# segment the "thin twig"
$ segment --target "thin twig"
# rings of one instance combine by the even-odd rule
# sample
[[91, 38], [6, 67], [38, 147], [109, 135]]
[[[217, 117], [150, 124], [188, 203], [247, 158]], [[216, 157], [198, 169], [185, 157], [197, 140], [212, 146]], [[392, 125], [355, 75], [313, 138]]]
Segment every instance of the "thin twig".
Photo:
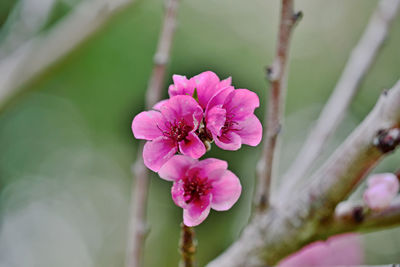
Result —
[[[350, 193], [356, 188], [359, 183], [380, 160], [389, 153], [387, 145], [392, 142], [382, 143], [389, 139], [382, 137], [384, 133], [391, 135], [393, 131], [397, 132], [400, 124], [400, 79], [391, 90], [383, 92], [379, 100], [371, 112], [327, 161], [311, 178], [311, 183], [301, 192], [295, 191], [288, 199], [281, 199], [282, 204], [272, 207], [267, 213], [255, 215], [250, 223], [243, 231], [241, 236], [230, 248], [207, 266], [210, 267], [223, 267], [228, 266], [233, 267], [244, 266], [251, 267], [267, 265], [275, 265], [279, 260], [307, 244], [320, 238], [324, 238], [324, 231], [321, 231], [321, 226], [331, 218], [337, 204], [347, 198]], [[393, 151], [399, 143], [393, 143]]]
[[[135, 178], [135, 182], [132, 189], [131, 214], [129, 225], [129, 233], [126, 257], [126, 267], [139, 267], [143, 265], [143, 248], [147, 231], [146, 220], [146, 214], [149, 185], [149, 171], [145, 168], [142, 157], [143, 143], [141, 143], [138, 152], [136, 163], [134, 165], [134, 170], [133, 174]], [[162, 93], [162, 89], [165, 79], [166, 68], [169, 58], [173, 37], [175, 32], [177, 15], [179, 0], [168, 0], [163, 22], [162, 30], [161, 30], [157, 48], [154, 58], [154, 64], [146, 94], [146, 108], [151, 109], [155, 103], [159, 101]]]
[[177, 15], [179, 3], [179, 0], [167, 0], [166, 10], [163, 25], [158, 44], [157, 50], [154, 57], [154, 65], [152, 73], [146, 95], [146, 104], [147, 108], [151, 108], [154, 104], [160, 100], [162, 90], [161, 89], [163, 85], [166, 69], [167, 63], [169, 62], [170, 52], [175, 30], [176, 26]]
[[345, 115], [349, 106], [357, 92], [366, 74], [375, 60], [378, 53], [387, 36], [391, 25], [398, 12], [400, 4], [400, 0], [381, 0], [373, 13], [367, 26], [360, 40], [353, 50], [347, 63], [337, 84], [311, 132], [308, 136], [299, 153], [295, 160], [283, 177], [284, 183], [281, 188], [280, 198], [284, 198], [294, 190], [304, 176], [310, 169], [320, 154], [327, 142], [329, 138], [335, 131]]
[[145, 239], [148, 232], [148, 228], [146, 222], [148, 191], [150, 181], [149, 176], [149, 172], [144, 165], [142, 155], [144, 142], [140, 142], [137, 155], [137, 159], [132, 168], [132, 172], [135, 178], [134, 187], [132, 188], [131, 205], [130, 203], [131, 211], [130, 216], [127, 248], [126, 257], [126, 267], [138, 267], [142, 266]]
[[400, 225], [400, 197], [396, 197], [392, 202], [390, 206], [385, 209], [381, 211], [371, 211], [365, 208], [362, 204], [356, 203], [355, 204], [346, 202], [347, 207], [341, 211], [337, 210], [333, 218], [332, 222], [328, 223], [324, 229], [325, 229], [333, 234], [355, 231], [366, 231], [377, 230], [383, 228], [392, 227]]
[[181, 227], [181, 237], [179, 247], [180, 247], [181, 257], [180, 267], [194, 267], [195, 265], [196, 242], [195, 237], [195, 232], [193, 227], [189, 227], [185, 225], [182, 222]]
[[279, 133], [281, 129], [284, 110], [287, 84], [288, 62], [290, 41], [292, 30], [297, 21], [302, 17], [302, 12], [294, 13], [294, 0], [282, 0], [280, 24], [278, 36], [276, 56], [272, 66], [267, 69], [267, 77], [271, 84], [268, 102], [268, 108], [265, 117], [265, 123], [267, 127], [264, 138], [263, 152], [257, 167], [258, 185], [256, 195], [255, 203], [260, 210], [265, 210], [269, 205], [270, 186], [276, 167], [275, 161], [277, 151], [276, 147]]
[[7, 99], [16, 94], [18, 89], [23, 85], [41, 73], [50, 66], [76, 48], [110, 19], [113, 14], [124, 6], [134, 1], [132, 0], [97, 0], [95, 1], [85, 1], [77, 7], [68, 15], [49, 30], [33, 38], [22, 45], [15, 51], [0, 61], [0, 106], [4, 104]]
[[0, 29], [0, 35], [2, 35], [0, 45], [0, 60], [7, 56], [21, 45], [41, 31], [51, 14], [56, 2], [55, 0], [49, 0], [45, 1], [41, 0], [22, 0], [16, 4], [8, 16], [6, 21]]

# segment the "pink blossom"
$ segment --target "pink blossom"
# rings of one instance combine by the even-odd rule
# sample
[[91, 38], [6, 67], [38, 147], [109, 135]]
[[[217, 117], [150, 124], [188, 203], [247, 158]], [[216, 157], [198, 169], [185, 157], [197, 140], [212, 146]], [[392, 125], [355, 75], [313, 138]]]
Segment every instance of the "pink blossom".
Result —
[[363, 264], [364, 254], [359, 234], [350, 233], [348, 234], [337, 235], [328, 239], [326, 242], [320, 241], [312, 243], [306, 246], [299, 251], [282, 260], [278, 265], [280, 267], [315, 267], [319, 266], [323, 267], [338, 266], [347, 266], [351, 265], [354, 266]]
[[132, 130], [135, 137], [139, 139], [149, 140], [145, 145], [143, 151], [143, 157], [145, 165], [150, 169], [154, 171], [158, 171], [162, 165], [166, 162], [178, 151], [183, 154], [195, 158], [199, 158], [206, 152], [206, 148], [195, 132], [198, 128], [203, 116], [203, 110], [191, 96], [180, 95], [163, 102], [158, 103], [155, 108], [159, 110], [147, 111], [139, 113], [134, 119], [132, 123]]
[[380, 211], [378, 210], [383, 210], [388, 207], [393, 199], [397, 194], [399, 190], [399, 182], [397, 176], [391, 173], [384, 173], [378, 174], [373, 175], [368, 179], [367, 184], [368, 187], [364, 193], [363, 197], [365, 202], [370, 209]]
[[183, 221], [186, 226], [194, 226], [198, 225], [205, 220], [209, 213], [211, 208], [218, 211], [229, 210], [238, 199], [241, 193], [241, 187], [240, 182], [237, 176], [227, 169], [227, 162], [213, 158], [209, 158], [201, 161], [185, 156], [179, 155], [175, 155], [166, 163], [162, 166], [159, 172], [160, 177], [166, 180], [174, 182], [171, 191], [172, 197], [175, 204], [183, 209]]
[[178, 95], [188, 95], [193, 96], [196, 88], [198, 101], [201, 107], [205, 109], [208, 103], [212, 96], [222, 89], [227, 87], [231, 87], [231, 79], [230, 77], [222, 81], [221, 82], [219, 78], [214, 72], [210, 71], [206, 71], [195, 76], [190, 79], [187, 79], [186, 76], [177, 75], [173, 75], [174, 84], [170, 85], [169, 89], [169, 93], [170, 97]]
[[254, 115], [254, 111], [259, 105], [259, 98], [255, 93], [245, 89], [235, 89], [232, 87], [226, 87], [221, 90], [211, 98], [206, 108], [205, 117], [205, 122], [207, 129], [211, 134], [217, 146], [223, 149], [230, 150], [237, 150], [244, 144], [255, 146], [260, 143], [262, 136], [262, 126], [258, 118]]

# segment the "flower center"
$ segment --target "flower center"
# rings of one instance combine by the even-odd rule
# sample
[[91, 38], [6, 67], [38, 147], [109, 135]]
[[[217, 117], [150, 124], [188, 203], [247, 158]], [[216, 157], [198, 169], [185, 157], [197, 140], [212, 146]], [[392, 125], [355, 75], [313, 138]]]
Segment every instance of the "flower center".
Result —
[[168, 130], [163, 132], [163, 135], [169, 137], [170, 137], [178, 142], [185, 140], [192, 127], [186, 124], [184, 120], [179, 120], [181, 121], [176, 121], [173, 123], [167, 122], [166, 127], [167, 125]]
[[187, 177], [184, 181], [184, 197], [185, 201], [187, 204], [193, 201], [198, 201], [203, 196], [207, 195], [211, 191], [212, 187], [210, 183], [208, 182], [208, 178], [201, 178], [196, 176], [194, 177]]
[[223, 134], [224, 133], [225, 133], [231, 130], [237, 130], [233, 128], [235, 127], [233, 126], [237, 125], [237, 122], [233, 120], [234, 116], [234, 114], [227, 114], [226, 117], [225, 123], [223, 127], [221, 129]]

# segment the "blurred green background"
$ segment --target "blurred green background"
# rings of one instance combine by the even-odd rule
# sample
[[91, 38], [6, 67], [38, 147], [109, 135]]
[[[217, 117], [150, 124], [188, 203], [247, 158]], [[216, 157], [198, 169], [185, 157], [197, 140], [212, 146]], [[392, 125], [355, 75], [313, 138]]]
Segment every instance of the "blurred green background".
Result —
[[[36, 266], [45, 267], [96, 267], [124, 266], [132, 177], [130, 169], [135, 158], [138, 142], [133, 138], [130, 127], [134, 116], [144, 109], [144, 94], [151, 70], [163, 13], [163, 0], [139, 0], [116, 13], [111, 20], [87, 41], [20, 89], [17, 94], [0, 108], [0, 267]], [[213, 70], [223, 79], [231, 75], [236, 88], [247, 88], [256, 92], [263, 103], [256, 113], [262, 120], [268, 85], [264, 78], [265, 67], [272, 62], [275, 48], [280, 1], [264, 0], [245, 1], [233, 0], [182, 0], [179, 11], [179, 20], [164, 91], [166, 97], [172, 74], [192, 76], [206, 70]], [[298, 0], [295, 6], [304, 12], [304, 18], [295, 30], [291, 56], [282, 159], [280, 167], [283, 172], [292, 160], [311, 124], [317, 117], [337, 80], [352, 48], [358, 40], [377, 1], [368, 0], [338, 1]], [[255, 169], [260, 147], [245, 147], [235, 152], [223, 151], [214, 146], [207, 156], [227, 160], [231, 169], [239, 176], [243, 187], [243, 193], [238, 203], [228, 212], [212, 212], [205, 222], [197, 227], [199, 267], [220, 253], [237, 238], [250, 215]], [[148, 213], [150, 231], [146, 245], [145, 266], [176, 266], [179, 258], [177, 248], [182, 210], [174, 205], [170, 196], [171, 184], [152, 175]], [[398, 17], [383, 48], [350, 109], [350, 113], [330, 143], [329, 148], [319, 160], [326, 158], [332, 151], [364, 117], [373, 106], [383, 88], [390, 88], [400, 77], [400, 17]], [[363, 235], [367, 265], [400, 262], [400, 231], [395, 229]], [[5, 42], [15, 23], [21, 20], [21, 7], [23, 0], [1, 0], [0, 5], [0, 44]], [[79, 4], [79, 0], [57, 0], [37, 31], [22, 34], [21, 41], [52, 28]], [[400, 153], [395, 153], [380, 164], [376, 171], [393, 171], [400, 166]], [[12, 52], [17, 46], [9, 45], [6, 51]]]

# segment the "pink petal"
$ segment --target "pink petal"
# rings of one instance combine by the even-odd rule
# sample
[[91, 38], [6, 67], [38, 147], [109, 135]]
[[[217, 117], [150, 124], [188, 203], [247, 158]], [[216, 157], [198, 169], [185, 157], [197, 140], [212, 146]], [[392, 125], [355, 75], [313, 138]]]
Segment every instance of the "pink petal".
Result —
[[152, 140], [163, 135], [162, 129], [164, 128], [165, 122], [160, 112], [154, 111], [144, 111], [135, 116], [132, 123], [132, 130], [135, 138], [139, 139]]
[[332, 266], [343, 265], [347, 264], [348, 265], [362, 265], [364, 260], [364, 255], [362, 241], [360, 235], [356, 233], [346, 233], [348, 234], [343, 234], [330, 237], [327, 241], [328, 247], [330, 251], [330, 255], [328, 264]]
[[207, 71], [202, 73], [191, 78], [191, 79], [195, 84], [196, 89], [197, 89], [199, 104], [205, 109], [208, 103], [208, 102], [211, 98], [220, 88], [218, 88], [218, 84], [220, 83], [218, 76], [214, 73], [210, 71]]
[[160, 169], [158, 173], [160, 177], [166, 180], [171, 181], [175, 181], [183, 178], [186, 172], [189, 168], [191, 166], [197, 162], [197, 160], [191, 158], [186, 156], [180, 155], [175, 155], [164, 164]]
[[177, 75], [173, 75], [173, 78], [174, 84], [170, 85], [169, 88], [168, 93], [169, 91], [169, 96], [172, 97], [178, 95], [188, 95], [192, 96], [194, 92], [194, 85], [193, 81], [187, 79], [186, 76]]
[[203, 110], [193, 98], [193, 97], [185, 95], [179, 95], [171, 98], [161, 107], [161, 113], [169, 122], [174, 123], [178, 121], [184, 120], [186, 124], [192, 127], [192, 129], [197, 129], [198, 126], [203, 116]]
[[162, 106], [169, 100], [167, 99], [163, 100], [162, 100], [158, 102], [154, 105], [152, 109], [159, 111], [160, 111]]
[[350, 234], [337, 235], [330, 238], [325, 242], [319, 241], [312, 243], [306, 246], [299, 251], [282, 260], [278, 265], [278, 267], [290, 267], [294, 266], [299, 267], [322, 267], [345, 266], [357, 266], [363, 264], [364, 254], [359, 234], [350, 233]]
[[243, 120], [254, 113], [255, 108], [259, 107], [259, 98], [255, 93], [250, 91], [246, 89], [237, 89], [231, 93], [226, 99], [224, 106], [226, 109], [228, 114], [234, 115], [234, 121]]
[[226, 110], [222, 108], [218, 107], [213, 107], [208, 113], [207, 111], [206, 124], [207, 128], [211, 133], [216, 135], [219, 136], [221, 135], [221, 130], [225, 123], [226, 119]]
[[198, 176], [204, 178], [209, 177], [210, 174], [216, 171], [223, 171], [227, 170], [228, 166], [227, 162], [225, 161], [213, 158], [207, 158], [196, 163], [188, 170], [189, 176], [191, 172], [195, 172]]
[[210, 110], [215, 106], [221, 106], [224, 104], [227, 97], [229, 95], [234, 91], [234, 87], [230, 86], [222, 89], [215, 93], [207, 104], [206, 113]]
[[171, 189], [171, 192], [172, 198], [175, 204], [180, 207], [185, 209], [188, 205], [185, 200], [184, 195], [185, 192], [184, 187], [184, 182], [181, 180], [177, 180], [173, 185]]
[[257, 117], [253, 114], [244, 121], [242, 121], [238, 122], [238, 129], [236, 132], [241, 138], [242, 143], [245, 144], [252, 146], [256, 146], [261, 142], [262, 136], [262, 126], [260, 122]]
[[177, 146], [175, 142], [171, 139], [167, 137], [162, 137], [157, 138], [152, 141], [148, 141], [144, 146], [143, 150], [143, 154], [144, 164], [150, 169], [156, 172], [161, 168], [163, 164], [167, 162], [177, 151]]
[[215, 210], [221, 211], [230, 209], [234, 205], [238, 199], [241, 193], [241, 186], [240, 182], [238, 178], [235, 174], [228, 170], [221, 171], [215, 171], [209, 175], [209, 179], [211, 179], [213, 188], [212, 191], [212, 200], [211, 207]]
[[223, 133], [223, 135], [219, 137], [215, 135], [213, 135], [214, 140], [216, 145], [221, 148], [227, 150], [232, 150], [230, 151], [238, 150], [241, 146], [241, 137], [236, 133], [232, 131], [228, 131], [230, 132]]
[[179, 142], [179, 148], [181, 153], [192, 158], [197, 159], [199, 158], [206, 153], [206, 147], [196, 134], [192, 132], [191, 131], [183, 141]]
[[183, 213], [183, 221], [185, 225], [191, 227], [199, 225], [199, 224], [205, 220], [209, 213], [210, 212], [211, 194], [202, 197], [201, 200], [194, 202], [194, 201], [188, 204]]
[[220, 89], [230, 86], [231, 86], [232, 80], [231, 76], [230, 78], [229, 76], [228, 78], [223, 80], [219, 83], [217, 87]]

